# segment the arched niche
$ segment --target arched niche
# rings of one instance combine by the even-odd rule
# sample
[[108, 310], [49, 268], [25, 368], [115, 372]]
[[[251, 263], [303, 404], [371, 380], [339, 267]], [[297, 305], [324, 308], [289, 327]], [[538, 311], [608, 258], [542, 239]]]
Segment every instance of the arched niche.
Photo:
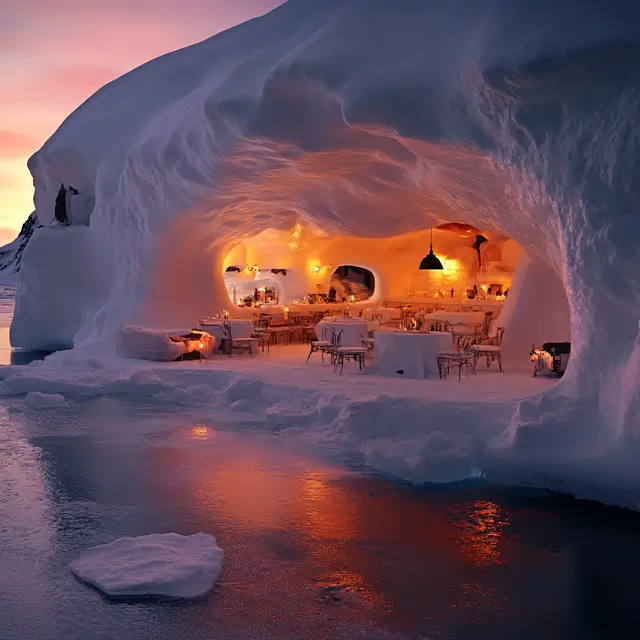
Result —
[[335, 300], [338, 302], [344, 301], [349, 302], [364, 302], [369, 300], [374, 297], [376, 286], [376, 279], [374, 273], [368, 268], [350, 264], [339, 265], [334, 271], [329, 280], [329, 298], [332, 299], [332, 290], [335, 291]]

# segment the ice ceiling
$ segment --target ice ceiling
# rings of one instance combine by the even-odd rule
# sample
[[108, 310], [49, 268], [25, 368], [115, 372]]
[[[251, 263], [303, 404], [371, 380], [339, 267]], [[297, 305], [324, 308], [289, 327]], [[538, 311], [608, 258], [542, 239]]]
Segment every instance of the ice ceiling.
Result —
[[[469, 0], [291, 0], [274, 11], [204, 42], [153, 61], [103, 88], [70, 116], [31, 161], [39, 220], [52, 220], [55, 196], [61, 180], [97, 197], [90, 226], [71, 237], [43, 229], [24, 254], [22, 287], [11, 336], [27, 347], [45, 334], [78, 343], [108, 339], [120, 322], [153, 318], [164, 323], [191, 323], [226, 296], [221, 264], [232, 243], [267, 228], [290, 229], [298, 222], [324, 234], [387, 237], [460, 221], [505, 233], [523, 245], [530, 259], [522, 268], [518, 285], [532, 292], [510, 313], [514, 333], [528, 321], [544, 322], [549, 310], [566, 294], [571, 312], [572, 362], [564, 382], [548, 395], [520, 404], [510, 437], [529, 446], [540, 435], [562, 423], [567, 442], [584, 441], [585, 449], [635, 436], [638, 430], [640, 362], [640, 234], [638, 160], [640, 5], [623, 1]], [[43, 314], [44, 289], [58, 290], [46, 324], [30, 327]]]

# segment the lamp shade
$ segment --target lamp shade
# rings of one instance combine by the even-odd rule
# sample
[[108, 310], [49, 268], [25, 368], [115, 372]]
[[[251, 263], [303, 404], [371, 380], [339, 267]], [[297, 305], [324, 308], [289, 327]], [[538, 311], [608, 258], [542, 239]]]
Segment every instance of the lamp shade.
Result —
[[443, 270], [443, 266], [440, 260], [434, 253], [432, 247], [430, 247], [430, 251], [422, 260], [419, 267], [420, 270]]

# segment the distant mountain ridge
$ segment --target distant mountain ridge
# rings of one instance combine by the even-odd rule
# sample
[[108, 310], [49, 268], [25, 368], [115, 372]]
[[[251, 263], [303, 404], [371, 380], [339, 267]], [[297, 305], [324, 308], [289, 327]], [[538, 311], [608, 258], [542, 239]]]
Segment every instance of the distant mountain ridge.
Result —
[[8, 281], [16, 281], [19, 277], [19, 273], [21, 265], [23, 252], [29, 241], [38, 223], [37, 213], [34, 211], [24, 223], [16, 239], [10, 243], [0, 248], [0, 280]]

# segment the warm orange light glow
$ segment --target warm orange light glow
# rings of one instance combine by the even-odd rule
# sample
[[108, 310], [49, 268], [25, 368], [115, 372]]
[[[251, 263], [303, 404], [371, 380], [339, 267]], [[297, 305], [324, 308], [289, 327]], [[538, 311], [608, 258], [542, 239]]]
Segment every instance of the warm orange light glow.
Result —
[[318, 273], [320, 271], [320, 267], [318, 265], [314, 265], [312, 268], [312, 270], [314, 273]]
[[503, 535], [503, 530], [508, 522], [499, 505], [490, 501], [478, 501], [471, 505], [462, 505], [464, 511], [459, 514], [460, 519], [457, 524], [459, 540], [462, 555], [472, 564], [479, 566], [485, 566], [499, 564], [503, 564], [504, 560], [501, 558], [500, 545]]
[[191, 428], [191, 432], [192, 437], [197, 438], [202, 438], [200, 439], [208, 438], [212, 434], [212, 430], [208, 427], [204, 425], [197, 425]]
[[444, 272], [448, 274], [453, 274], [457, 273], [461, 271], [461, 264], [460, 260], [454, 259], [445, 259], [447, 260], [442, 260]]

